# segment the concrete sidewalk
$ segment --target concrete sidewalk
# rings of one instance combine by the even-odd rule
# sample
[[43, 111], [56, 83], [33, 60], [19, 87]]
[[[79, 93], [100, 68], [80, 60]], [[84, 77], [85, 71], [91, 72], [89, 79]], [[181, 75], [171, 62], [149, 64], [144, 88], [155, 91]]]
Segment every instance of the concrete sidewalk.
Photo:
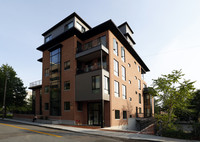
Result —
[[5, 120], [22, 123], [32, 125], [43, 127], [56, 129], [68, 131], [81, 133], [95, 135], [110, 137], [117, 138], [127, 139], [140, 140], [157, 141], [177, 142], [183, 141], [181, 142], [187, 142], [191, 140], [186, 140], [176, 139], [164, 137], [157, 136], [151, 135], [139, 134], [135, 133], [131, 133], [128, 131], [121, 132], [113, 131], [109, 131], [102, 129], [95, 129], [81, 128], [66, 126], [62, 125], [48, 124], [43, 124], [35, 122], [29, 122], [20, 120], [12, 119], [5, 119]]

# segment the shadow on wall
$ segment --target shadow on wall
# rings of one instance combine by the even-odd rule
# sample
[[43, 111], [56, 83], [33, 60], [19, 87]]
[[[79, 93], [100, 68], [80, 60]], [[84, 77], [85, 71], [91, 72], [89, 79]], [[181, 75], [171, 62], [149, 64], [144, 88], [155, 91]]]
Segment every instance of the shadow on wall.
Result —
[[123, 105], [121, 110], [120, 113], [120, 120], [118, 126], [122, 126], [122, 125], [127, 126], [126, 130], [128, 128], [127, 124], [128, 126], [128, 119], [132, 117], [134, 117], [133, 114], [132, 110], [133, 112], [133, 106], [132, 106], [130, 101], [127, 99], [126, 102], [127, 105], [125, 105], [127, 106]]

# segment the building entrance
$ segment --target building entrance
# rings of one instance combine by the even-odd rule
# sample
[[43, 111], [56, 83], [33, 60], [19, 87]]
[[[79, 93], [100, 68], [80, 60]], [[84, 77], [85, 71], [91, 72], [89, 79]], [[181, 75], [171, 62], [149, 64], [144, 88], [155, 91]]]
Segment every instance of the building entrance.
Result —
[[100, 126], [101, 124], [101, 103], [89, 103], [88, 106], [88, 125]]

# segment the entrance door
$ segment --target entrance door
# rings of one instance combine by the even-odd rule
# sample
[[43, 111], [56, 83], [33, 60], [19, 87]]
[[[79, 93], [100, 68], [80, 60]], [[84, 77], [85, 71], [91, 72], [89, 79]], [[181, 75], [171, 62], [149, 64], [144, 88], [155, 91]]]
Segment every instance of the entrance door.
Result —
[[88, 125], [94, 125], [98, 126], [101, 125], [101, 104], [99, 103], [89, 103], [88, 106]]

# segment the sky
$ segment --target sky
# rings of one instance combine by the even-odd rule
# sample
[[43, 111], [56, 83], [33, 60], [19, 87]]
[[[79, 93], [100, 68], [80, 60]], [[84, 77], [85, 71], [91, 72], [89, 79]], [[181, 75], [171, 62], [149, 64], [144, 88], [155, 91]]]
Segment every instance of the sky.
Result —
[[36, 0], [32, 1], [22, 0], [7, 0], [0, 2], [0, 65], [5, 64], [12, 66], [17, 73], [17, 76], [21, 78], [25, 86], [29, 87], [29, 83], [42, 79], [42, 64], [36, 60], [42, 57], [42, 52], [35, 49], [43, 44], [44, 40], [42, 34], [50, 28], [72, 13], [75, 12], [87, 22], [92, 27], [96, 26], [110, 19], [114, 22], [117, 26], [127, 21], [134, 32], [132, 37], [137, 44], [133, 47], [151, 71], [145, 74], [145, 80], [150, 87], [152, 84], [152, 79], [156, 79], [162, 75], [160, 74], [168, 74], [175, 70], [181, 70], [185, 74], [184, 78], [192, 81], [196, 81], [195, 87], [200, 90], [200, 77], [199, 73], [200, 67], [200, 0], [140, 0], [103, 0], [99, 1], [95, 0], [74, 0], [70, 1], [62, 0]]

